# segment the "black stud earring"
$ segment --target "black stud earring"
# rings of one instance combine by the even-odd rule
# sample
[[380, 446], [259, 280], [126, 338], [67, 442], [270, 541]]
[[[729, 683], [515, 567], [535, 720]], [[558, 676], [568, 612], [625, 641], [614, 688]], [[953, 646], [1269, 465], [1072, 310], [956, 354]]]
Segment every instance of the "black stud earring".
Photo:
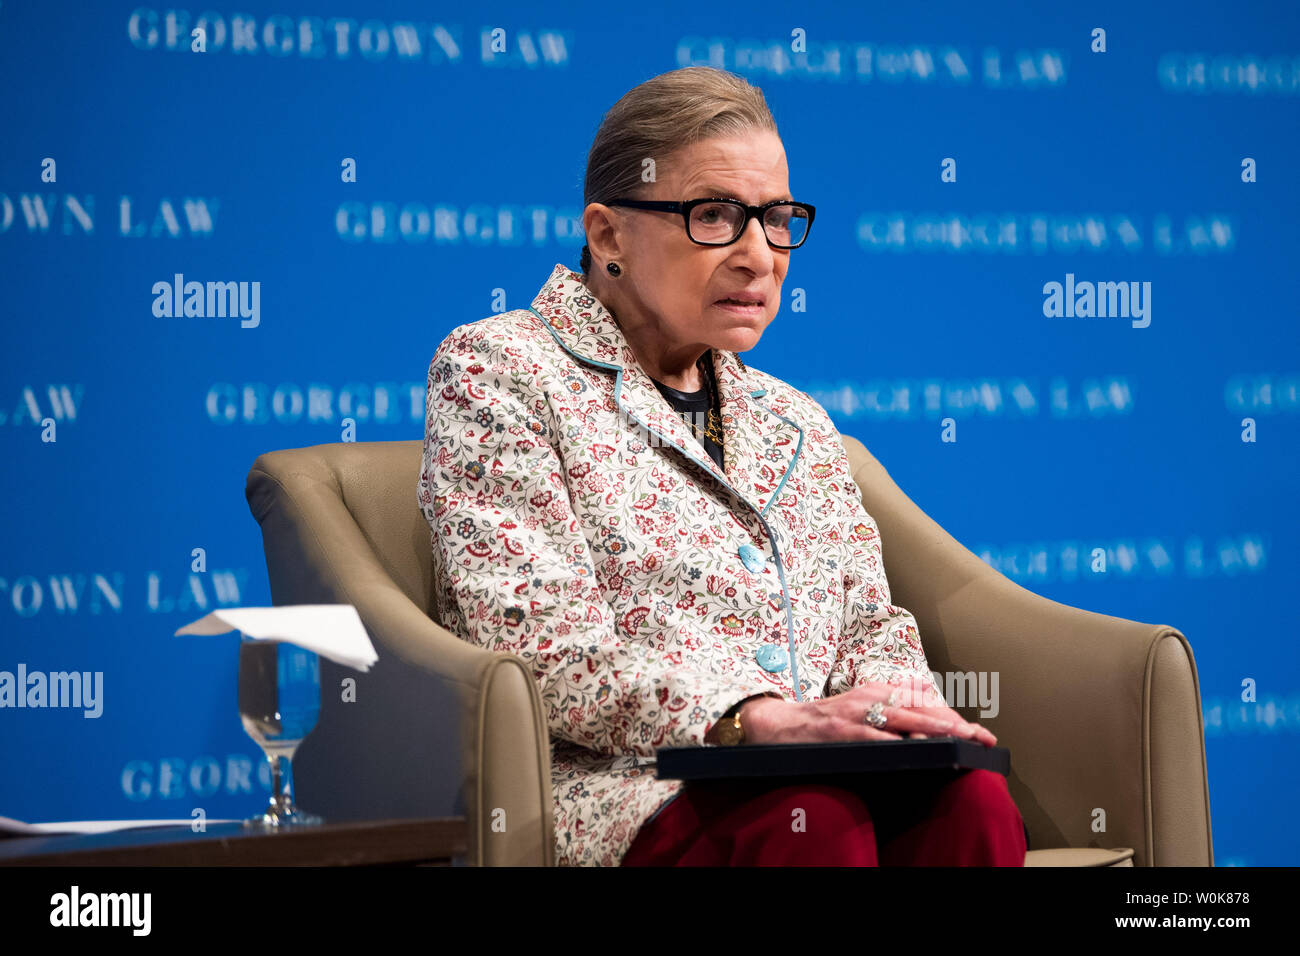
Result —
[[621, 267], [615, 262], [610, 261], [606, 267], [610, 275], [617, 277], [621, 274]]

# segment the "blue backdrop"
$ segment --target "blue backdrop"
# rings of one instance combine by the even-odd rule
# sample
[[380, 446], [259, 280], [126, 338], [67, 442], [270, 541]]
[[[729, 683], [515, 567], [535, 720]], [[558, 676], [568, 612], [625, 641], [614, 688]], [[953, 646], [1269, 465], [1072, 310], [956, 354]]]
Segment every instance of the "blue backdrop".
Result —
[[[745, 360], [812, 393], [883, 462], [906, 492], [959, 540], [1020, 584], [1065, 604], [1182, 629], [1192, 642], [1201, 679], [1217, 863], [1295, 865], [1300, 709], [1295, 604], [1300, 355], [1296, 307], [1300, 186], [1294, 173], [1300, 115], [1300, 14], [1294, 4], [864, 4], [506, 4], [482, 8], [410, 1], [195, 6], [2, 1], [0, 5], [0, 310], [0, 670], [103, 672], [102, 710], [0, 708], [0, 814], [24, 818], [244, 816], [264, 804], [268, 784], [234, 708], [235, 638], [173, 638], [177, 626], [220, 606], [270, 604], [259, 533], [242, 496], [248, 465], [264, 450], [339, 441], [348, 416], [360, 441], [420, 438], [426, 364], [449, 329], [504, 307], [525, 308], [556, 262], [579, 262], [584, 158], [602, 113], [628, 88], [659, 72], [695, 63], [732, 69], [764, 88], [786, 144], [795, 196], [818, 205], [816, 229], [792, 260], [781, 314]], [[153, 287], [184, 280], [258, 283], [256, 317], [157, 316]], [[1047, 315], [1050, 283], [1133, 283], [1139, 315]], [[206, 52], [191, 50], [194, 28], [204, 28]]]

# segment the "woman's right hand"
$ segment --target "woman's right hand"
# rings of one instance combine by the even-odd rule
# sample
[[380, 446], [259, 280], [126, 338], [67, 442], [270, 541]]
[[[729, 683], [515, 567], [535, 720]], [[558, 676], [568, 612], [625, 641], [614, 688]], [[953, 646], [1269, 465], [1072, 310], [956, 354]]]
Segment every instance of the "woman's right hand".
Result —
[[923, 706], [920, 697], [912, 706], [912, 696], [906, 688], [899, 688], [899, 705], [885, 708], [888, 729], [877, 729], [864, 722], [864, 717], [872, 703], [886, 700], [891, 688], [883, 684], [856, 686], [840, 694], [811, 701], [797, 702], [769, 697], [759, 697], [745, 703], [740, 712], [747, 743], [763, 744], [902, 739], [902, 733], [915, 737], [956, 736], [993, 746], [997, 739], [986, 729], [964, 721], [957, 713], [945, 707]]

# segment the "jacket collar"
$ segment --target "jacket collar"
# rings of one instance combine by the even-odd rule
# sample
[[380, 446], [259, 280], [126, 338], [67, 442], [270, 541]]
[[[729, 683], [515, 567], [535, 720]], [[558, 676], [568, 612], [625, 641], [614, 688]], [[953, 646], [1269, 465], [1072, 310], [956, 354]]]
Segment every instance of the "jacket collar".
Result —
[[724, 469], [718, 467], [689, 426], [671, 406], [638, 361], [613, 316], [582, 282], [582, 276], [559, 263], [532, 303], [532, 310], [541, 318], [556, 341], [575, 358], [615, 373], [615, 400], [622, 413], [659, 437], [653, 440], [676, 448], [760, 512], [766, 511], [795, 465], [802, 443], [802, 430], [795, 422], [771, 411], [758, 400], [765, 390], [735, 352], [713, 349], [715, 378], [718, 386], [724, 441]]

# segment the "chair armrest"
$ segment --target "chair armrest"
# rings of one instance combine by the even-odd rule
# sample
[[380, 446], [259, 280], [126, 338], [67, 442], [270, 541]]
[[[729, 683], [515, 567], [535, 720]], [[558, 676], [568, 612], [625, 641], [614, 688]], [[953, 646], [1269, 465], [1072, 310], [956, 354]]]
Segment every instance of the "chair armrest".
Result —
[[997, 716], [981, 716], [975, 702], [950, 701], [965, 717], [985, 724], [1012, 753], [1011, 789], [1030, 831], [1032, 848], [1133, 846], [1137, 865], [1212, 865], [1207, 774], [1198, 678], [1190, 643], [1176, 628], [1124, 620], [1064, 605], [1028, 591], [983, 562], [931, 519], [900, 490], [879, 462], [861, 449], [853, 476], [879, 529], [892, 600], [915, 615], [931, 669], [946, 675], [971, 672], [997, 676]]
[[[469, 864], [554, 864], [553, 815], [549, 736], [536, 685], [520, 658], [475, 647], [434, 622], [395, 581], [346, 507], [337, 484], [314, 467], [299, 471], [286, 466], [287, 451], [261, 455], [249, 472], [245, 493], [261, 529], [274, 604], [345, 603], [355, 606], [381, 658], [365, 675], [322, 660], [322, 713], [316, 731], [305, 740], [295, 766], [303, 796], [314, 787], [318, 802], [333, 802], [336, 816], [431, 815], [429, 804], [451, 784], [470, 826]], [[344, 701], [337, 689], [344, 676], [355, 679], [355, 700]], [[492, 825], [504, 811], [506, 829]]]

